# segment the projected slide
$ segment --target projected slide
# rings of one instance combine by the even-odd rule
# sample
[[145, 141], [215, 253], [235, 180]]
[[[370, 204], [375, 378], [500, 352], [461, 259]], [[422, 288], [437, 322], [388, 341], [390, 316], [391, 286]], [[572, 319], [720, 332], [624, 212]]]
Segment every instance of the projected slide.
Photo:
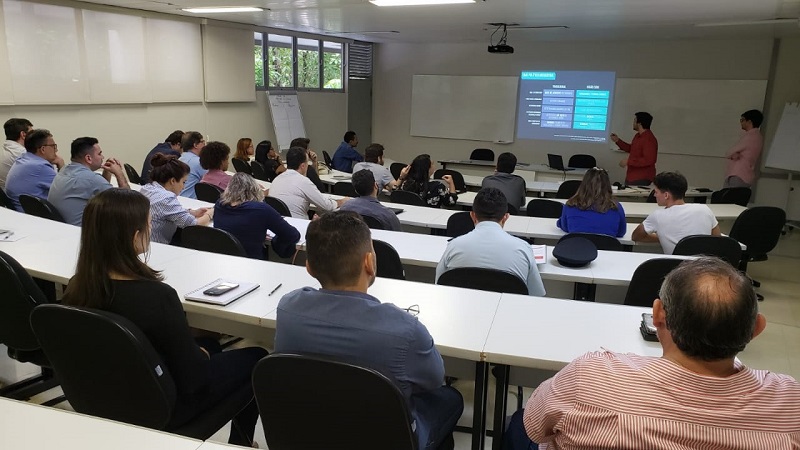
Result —
[[517, 122], [517, 138], [547, 140], [604, 143], [608, 141], [615, 81], [615, 72], [553, 71], [523, 71], [520, 78]]

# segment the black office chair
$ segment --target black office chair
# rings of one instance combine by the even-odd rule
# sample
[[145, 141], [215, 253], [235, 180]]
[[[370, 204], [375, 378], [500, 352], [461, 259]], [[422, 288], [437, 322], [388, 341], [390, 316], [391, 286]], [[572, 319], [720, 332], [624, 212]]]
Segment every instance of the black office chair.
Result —
[[569, 233], [563, 236], [559, 240], [559, 242], [568, 239], [580, 237], [588, 239], [595, 245], [598, 250], [615, 251], [625, 251], [623, 244], [615, 237], [607, 235], [592, 233], [580, 233], [576, 232], [574, 233]]
[[243, 172], [252, 175], [252, 169], [249, 163], [243, 160], [236, 158], [232, 158], [231, 161], [233, 166], [237, 172]]
[[222, 189], [215, 185], [203, 182], [198, 182], [194, 187], [197, 198], [199, 200], [211, 203], [216, 203], [220, 196], [223, 191]]
[[277, 211], [281, 216], [286, 217], [291, 217], [291, 213], [287, 205], [281, 200], [275, 197], [267, 196], [264, 199], [265, 203], [267, 204]]
[[252, 399], [251, 389], [247, 385], [227, 398], [187, 421], [176, 402], [176, 387], [167, 366], [142, 331], [126, 318], [106, 311], [52, 304], [35, 307], [30, 320], [35, 334], [52, 365], [70, 404], [77, 412], [204, 440], [210, 437], [247, 406]]
[[646, 199], [646, 203], [657, 203], [657, 200], [655, 196], [655, 190], [651, 190], [651, 191]]
[[124, 167], [126, 172], [126, 174], [130, 182], [138, 184], [142, 184], [142, 180], [140, 176], [136, 170], [130, 164], [124, 163]]
[[11, 200], [7, 195], [4, 190], [0, 189], [0, 207], [4, 207], [12, 210], [16, 210]]
[[586, 154], [577, 154], [570, 157], [568, 163], [568, 167], [577, 168], [593, 168], [597, 166], [596, 158], [594, 156]]
[[323, 150], [322, 153], [323, 153], [324, 163], [330, 170], [333, 170], [334, 168], [331, 156], [328, 152]]
[[648, 307], [652, 307], [654, 299], [658, 298], [661, 285], [666, 275], [678, 266], [683, 260], [671, 258], [655, 258], [644, 262], [637, 267], [631, 279], [624, 301], [625, 305]]
[[748, 205], [752, 192], [750, 188], [744, 187], [736, 187], [734, 188], [724, 188], [719, 191], [716, 191], [712, 193], [710, 201], [711, 204], [736, 204], [745, 207]]
[[556, 194], [556, 198], [561, 199], [568, 199], [577, 193], [579, 187], [582, 181], [578, 180], [566, 180], [561, 183]]
[[268, 176], [264, 167], [260, 162], [254, 161], [251, 164], [251, 169], [252, 175], [255, 179], [265, 181], [271, 182], [272, 180]]
[[246, 252], [237, 238], [232, 234], [227, 231], [207, 226], [194, 225], [186, 227], [182, 229], [181, 244], [185, 248], [227, 255], [245, 257], [247, 256]]
[[405, 279], [404, 267], [398, 254], [394, 247], [384, 241], [373, 239], [373, 246], [376, 254], [377, 262], [377, 277], [388, 278], [403, 280]]
[[390, 195], [390, 199], [391, 203], [395, 203], [426, 207], [428, 206], [422, 197], [415, 193], [410, 191], [398, 190], [393, 190]]
[[731, 237], [725, 236], [697, 235], [693, 235], [682, 238], [676, 245], [673, 251], [673, 255], [683, 255], [687, 256], [706, 255], [719, 257], [737, 268], [741, 260], [742, 252], [740, 243]]
[[472, 151], [469, 159], [471, 160], [494, 161], [495, 157], [493, 150], [484, 148], [477, 148]]
[[560, 219], [563, 208], [563, 203], [546, 199], [532, 199], [526, 206], [526, 214], [531, 217], [552, 218]]
[[[254, 370], [253, 386], [268, 447], [283, 450], [334, 449], [365, 450], [417, 450], [417, 441], [411, 426], [412, 421], [407, 403], [402, 393], [391, 380], [377, 371], [325, 357], [282, 354], [273, 354], [259, 361]], [[314, 423], [314, 432], [309, 432], [308, 423]]]
[[7, 353], [10, 358], [23, 363], [31, 363], [41, 367], [41, 374], [0, 388], [0, 396], [15, 399], [24, 400], [59, 385], [50, 365], [37, 340], [30, 325], [30, 314], [37, 305], [51, 303], [31, 277], [17, 261], [4, 252], [0, 252], [0, 289], [4, 293], [0, 297], [0, 344], [7, 346]]
[[334, 195], [338, 195], [350, 197], [357, 197], [359, 196], [351, 182], [340, 181], [335, 183], [332, 188], [332, 192]]
[[372, 229], [383, 230], [385, 229], [383, 225], [380, 221], [374, 217], [366, 215], [362, 215], [361, 217], [371, 230]]
[[399, 179], [402, 169], [406, 167], [407, 165], [408, 164], [397, 162], [395, 162], [390, 165], [390, 171], [395, 180]]
[[55, 221], [66, 223], [63, 217], [54, 206], [48, 201], [44, 199], [24, 194], [19, 196], [19, 201], [22, 207], [23, 211], [27, 214]]
[[528, 295], [527, 283], [511, 273], [493, 269], [475, 268], [457, 268], [446, 271], [439, 278], [436, 284], [451, 286], [501, 293], [521, 294]]
[[460, 172], [448, 169], [439, 169], [434, 172], [433, 179], [437, 180], [441, 180], [444, 175], [450, 175], [453, 179], [454, 185], [457, 193], [462, 193], [467, 192], [466, 185], [463, 176]]
[[469, 211], [461, 211], [453, 214], [448, 218], [446, 232], [446, 236], [453, 238], [466, 234], [474, 230], [475, 226]]
[[513, 205], [509, 203], [507, 207], [507, 213], [510, 215], [519, 215], [519, 210]]
[[[785, 211], [777, 207], [759, 206], [744, 210], [736, 219], [729, 234], [730, 237], [741, 243], [746, 245], [747, 249], [743, 251], [739, 266], [739, 270], [746, 273], [749, 262], [763, 261], [767, 259], [767, 254], [774, 249], [777, 244], [786, 223], [786, 216]], [[754, 287], [760, 287], [760, 282], [752, 280]], [[763, 300], [763, 296], [758, 294], [759, 300]]]

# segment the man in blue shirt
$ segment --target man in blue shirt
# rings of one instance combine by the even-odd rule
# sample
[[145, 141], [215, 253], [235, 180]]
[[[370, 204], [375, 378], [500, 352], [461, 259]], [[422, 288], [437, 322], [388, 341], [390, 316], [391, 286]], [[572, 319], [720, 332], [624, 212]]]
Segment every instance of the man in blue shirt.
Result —
[[475, 230], [450, 241], [436, 269], [436, 281], [446, 271], [456, 268], [481, 268], [501, 270], [515, 275], [527, 284], [530, 296], [545, 296], [545, 290], [530, 245], [525, 241], [503, 231], [503, 226], [509, 216], [507, 212], [508, 202], [503, 192], [495, 188], [482, 188], [476, 196], [473, 205], [473, 210], [470, 214], [475, 225]]
[[332, 159], [333, 168], [343, 172], [352, 173], [353, 169], [352, 170], [353, 163], [364, 161], [363, 156], [356, 151], [355, 148], [358, 144], [358, 137], [354, 131], [347, 131], [344, 136], [343, 141], [336, 150]]
[[199, 156], [206, 142], [201, 133], [194, 131], [190, 131], [184, 134], [181, 145], [183, 152], [179, 159], [190, 167], [190, 172], [186, 181], [183, 189], [180, 193], [180, 196], [196, 199], [195, 186], [207, 172], [201, 165]]
[[170, 134], [165, 141], [155, 146], [147, 155], [144, 161], [140, 176], [142, 180], [142, 184], [146, 184], [150, 182], [149, 178], [149, 174], [152, 169], [151, 161], [155, 154], [160, 153], [167, 155], [181, 156], [181, 146], [184, 133], [180, 130], [176, 130]]
[[377, 199], [378, 187], [374, 177], [373, 172], [368, 169], [364, 169], [354, 173], [352, 177], [352, 185], [358, 196], [347, 201], [339, 209], [343, 211], [352, 211], [364, 216], [368, 216], [373, 218], [380, 222], [384, 230], [398, 231], [402, 231], [401, 226], [396, 214], [390, 209], [382, 205]]
[[442, 358], [425, 326], [414, 316], [392, 304], [384, 304], [366, 292], [376, 278], [376, 258], [369, 229], [359, 216], [351, 212], [329, 212], [309, 224], [306, 234], [307, 258], [306, 266], [309, 273], [321, 283], [321, 290], [307, 287], [290, 292], [278, 304], [275, 352], [324, 355], [379, 371], [393, 381], [403, 393], [408, 403], [420, 449], [453, 448], [452, 432], [463, 410], [463, 399], [458, 391], [443, 384], [445, 372]]
[[19, 201], [19, 196], [24, 194], [44, 199], [48, 197], [49, 190], [56, 173], [54, 165], [60, 169], [64, 164], [63, 159], [57, 154], [58, 148], [51, 133], [43, 128], [29, 132], [25, 139], [26, 152], [15, 161], [10, 170], [6, 182], [6, 193], [17, 211], [23, 211]]

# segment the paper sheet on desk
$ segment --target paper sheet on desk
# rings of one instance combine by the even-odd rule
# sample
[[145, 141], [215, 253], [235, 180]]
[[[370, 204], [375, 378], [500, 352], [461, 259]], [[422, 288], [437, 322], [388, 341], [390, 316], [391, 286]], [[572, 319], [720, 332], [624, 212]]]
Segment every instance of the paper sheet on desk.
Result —
[[547, 259], [546, 250], [547, 245], [531, 245], [532, 248], [535, 262], [538, 264], [542, 264], [546, 263]]

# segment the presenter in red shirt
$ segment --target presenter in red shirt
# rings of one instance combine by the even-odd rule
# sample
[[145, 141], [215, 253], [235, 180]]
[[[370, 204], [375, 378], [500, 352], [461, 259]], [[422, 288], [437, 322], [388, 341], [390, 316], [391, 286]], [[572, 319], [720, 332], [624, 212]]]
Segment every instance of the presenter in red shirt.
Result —
[[657, 160], [658, 142], [650, 128], [653, 118], [648, 112], [637, 112], [634, 117], [633, 128], [637, 133], [629, 144], [613, 133], [609, 137], [622, 150], [630, 154], [619, 162], [620, 167], [627, 168], [625, 183], [629, 185], [650, 185], [654, 179], [656, 174], [655, 164]]

